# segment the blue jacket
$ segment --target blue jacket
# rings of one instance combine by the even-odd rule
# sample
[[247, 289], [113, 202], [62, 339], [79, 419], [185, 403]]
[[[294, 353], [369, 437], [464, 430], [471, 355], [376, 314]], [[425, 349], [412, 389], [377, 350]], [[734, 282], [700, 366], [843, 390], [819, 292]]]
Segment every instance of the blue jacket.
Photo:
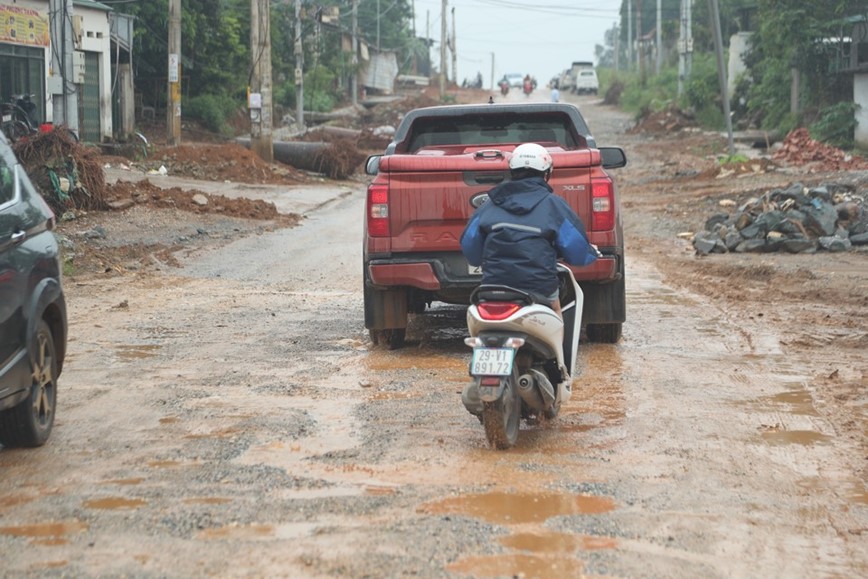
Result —
[[556, 265], [559, 257], [571, 265], [584, 266], [596, 261], [596, 252], [588, 242], [584, 225], [575, 213], [563, 199], [553, 194], [552, 189], [542, 177], [531, 177], [515, 181], [508, 181], [500, 184], [488, 192], [489, 200], [477, 209], [462, 234], [461, 248], [468, 262], [483, 269], [483, 284], [507, 285], [542, 297], [552, 295], [558, 288]]

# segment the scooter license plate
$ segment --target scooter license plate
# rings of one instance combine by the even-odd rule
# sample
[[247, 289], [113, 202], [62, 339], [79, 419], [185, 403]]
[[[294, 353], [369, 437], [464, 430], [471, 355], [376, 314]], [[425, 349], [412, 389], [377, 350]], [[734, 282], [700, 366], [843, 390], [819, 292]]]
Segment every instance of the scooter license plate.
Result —
[[514, 348], [474, 348], [470, 370], [470, 374], [476, 376], [506, 376], [511, 374], [515, 352]]
[[7, 115], [2, 115], [2, 122], [9, 122], [13, 119], [12, 118], [11, 114], [5, 114]]

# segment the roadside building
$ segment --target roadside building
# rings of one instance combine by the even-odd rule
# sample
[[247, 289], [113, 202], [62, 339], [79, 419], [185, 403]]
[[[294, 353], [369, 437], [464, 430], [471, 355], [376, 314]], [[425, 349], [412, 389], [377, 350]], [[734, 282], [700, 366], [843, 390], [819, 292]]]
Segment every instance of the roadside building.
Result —
[[[132, 106], [121, 106], [124, 101], [132, 102], [132, 81], [129, 62], [132, 37], [132, 19], [114, 13], [111, 7], [93, 0], [74, 0], [71, 18], [74, 51], [73, 69], [67, 76], [67, 86], [73, 83], [77, 91], [79, 135], [86, 142], [101, 142], [117, 136], [115, 126], [121, 126], [128, 135], [132, 130], [131, 122], [123, 122], [123, 110]], [[13, 94], [29, 94], [36, 105], [40, 122], [53, 122], [55, 117], [53, 103], [54, 95], [62, 95], [64, 87], [59, 70], [52, 70], [52, 52], [61, 50], [61, 42], [52, 42], [49, 0], [0, 0], [0, 100], [7, 102]]]

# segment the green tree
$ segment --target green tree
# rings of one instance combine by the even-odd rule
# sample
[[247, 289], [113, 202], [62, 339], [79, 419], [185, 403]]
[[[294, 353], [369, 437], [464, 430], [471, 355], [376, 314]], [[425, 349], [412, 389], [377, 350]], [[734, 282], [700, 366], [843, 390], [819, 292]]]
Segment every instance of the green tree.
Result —
[[[816, 119], [819, 110], [848, 98], [852, 95], [849, 76], [838, 74], [834, 64], [843, 48], [843, 18], [856, 12], [862, 2], [855, 0], [831, 0], [825, 3], [825, 10], [820, 10], [799, 0], [759, 0], [757, 17], [758, 27], [751, 40], [751, 50], [745, 59], [749, 69], [751, 81], [748, 90], [748, 109], [762, 127], [788, 130], [805, 121], [809, 123]], [[802, 117], [790, 115], [790, 94], [792, 83], [792, 70], [799, 70], [801, 82], [800, 97], [803, 109]]]
[[[203, 94], [239, 95], [245, 90], [249, 68], [249, 2], [244, 0], [192, 0], [185, 0], [182, 4], [181, 30], [182, 88], [185, 96], [196, 96]], [[168, 0], [151, 0], [132, 4], [124, 10], [136, 17], [134, 55], [137, 89], [144, 93], [148, 101], [164, 105], [166, 96], [168, 49]]]

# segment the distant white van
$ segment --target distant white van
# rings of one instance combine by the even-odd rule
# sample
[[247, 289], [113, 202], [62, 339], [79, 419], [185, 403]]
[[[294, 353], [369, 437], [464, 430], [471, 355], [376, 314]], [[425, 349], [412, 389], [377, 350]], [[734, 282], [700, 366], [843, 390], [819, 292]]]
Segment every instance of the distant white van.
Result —
[[571, 91], [578, 94], [597, 94], [599, 89], [599, 82], [595, 70], [592, 68], [586, 68], [578, 71], [575, 78], [575, 83]]

